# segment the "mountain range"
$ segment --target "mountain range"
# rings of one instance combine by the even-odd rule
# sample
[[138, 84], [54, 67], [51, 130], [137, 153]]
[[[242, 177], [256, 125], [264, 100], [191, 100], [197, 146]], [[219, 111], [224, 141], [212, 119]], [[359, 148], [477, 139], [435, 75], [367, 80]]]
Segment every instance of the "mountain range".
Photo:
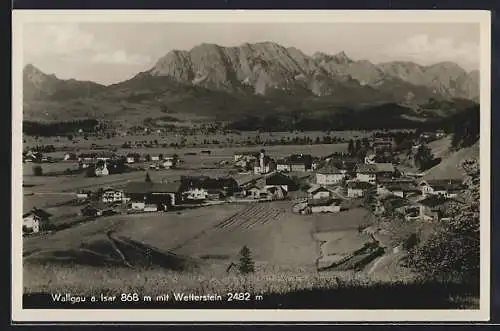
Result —
[[479, 74], [477, 70], [468, 72], [454, 62], [443, 62], [427, 66], [409, 62], [398, 61], [376, 64], [363, 60], [355, 61], [342, 52], [332, 55], [320, 52], [308, 56], [297, 48], [285, 47], [273, 42], [261, 42], [252, 44], [246, 43], [235, 48], [203, 43], [188, 50], [172, 50], [159, 59], [152, 68], [120, 83], [106, 86], [94, 82], [59, 79], [55, 76], [46, 74], [30, 64], [25, 67], [23, 73], [23, 89], [24, 115], [26, 119], [54, 119], [62, 116], [112, 118], [129, 116], [140, 118], [158, 116], [166, 111], [173, 113], [189, 113], [214, 118], [230, 118], [244, 115], [269, 114], [275, 112], [300, 111], [323, 111], [334, 108], [389, 103], [417, 106], [430, 100], [468, 100], [479, 102]]

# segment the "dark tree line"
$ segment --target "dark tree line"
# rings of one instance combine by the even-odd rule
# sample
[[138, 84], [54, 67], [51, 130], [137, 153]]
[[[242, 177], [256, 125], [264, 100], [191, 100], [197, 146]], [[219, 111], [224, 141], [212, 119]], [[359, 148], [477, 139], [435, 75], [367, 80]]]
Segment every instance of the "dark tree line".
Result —
[[83, 119], [81, 120], [67, 121], [46, 123], [30, 121], [23, 121], [23, 133], [33, 136], [46, 136], [44, 137], [67, 135], [76, 132], [81, 129], [84, 132], [95, 132], [103, 128], [97, 120], [93, 119]]

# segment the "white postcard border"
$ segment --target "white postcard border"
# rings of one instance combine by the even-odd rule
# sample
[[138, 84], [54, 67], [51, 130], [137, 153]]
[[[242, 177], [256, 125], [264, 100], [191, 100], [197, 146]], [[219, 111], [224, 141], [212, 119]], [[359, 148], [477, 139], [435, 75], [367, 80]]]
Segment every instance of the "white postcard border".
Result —
[[[427, 322], [488, 321], [490, 313], [490, 129], [491, 107], [490, 103], [491, 29], [490, 11], [470, 10], [296, 10], [291, 11], [237, 10], [169, 10], [139, 11], [125, 10], [14, 10], [12, 14], [13, 78], [12, 147], [12, 311], [12, 322], [171, 322], [309, 322], [368, 322]], [[480, 76], [480, 96], [481, 118], [480, 140], [481, 192], [480, 208], [481, 218], [481, 268], [480, 309], [476, 310], [222, 310], [179, 309], [163, 310], [85, 310], [81, 309], [41, 310], [22, 308], [23, 281], [22, 262], [22, 188], [22, 125], [22, 38], [23, 24], [29, 22], [181, 22], [214, 23], [218, 22], [249, 23], [263, 22], [332, 23], [339, 22], [348, 23], [400, 22], [457, 23], [480, 23], [480, 49], [481, 53]]]

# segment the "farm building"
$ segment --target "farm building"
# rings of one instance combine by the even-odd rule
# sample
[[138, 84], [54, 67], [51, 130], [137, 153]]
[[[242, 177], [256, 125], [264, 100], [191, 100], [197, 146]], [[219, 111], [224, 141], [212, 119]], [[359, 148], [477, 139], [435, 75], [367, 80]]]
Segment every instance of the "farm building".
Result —
[[425, 198], [425, 199], [418, 201], [418, 203], [420, 210], [420, 219], [430, 221], [438, 221], [444, 218], [451, 217], [450, 213], [453, 209], [453, 207], [461, 205], [462, 203], [459, 199], [449, 198], [443, 196], [433, 195]]
[[252, 198], [255, 199], [259, 199], [261, 195], [262, 189], [254, 185], [252, 185], [245, 189], [245, 192], [247, 196]]
[[375, 138], [372, 143], [372, 147], [374, 151], [378, 152], [380, 151], [384, 151], [388, 150], [388, 151], [392, 150], [394, 143], [393, 138], [389, 137], [383, 137], [379, 138]]
[[243, 152], [238, 152], [234, 153], [234, 161], [236, 162], [240, 160], [245, 158], [248, 159], [255, 159], [259, 157], [259, 152], [251, 151], [247, 151]]
[[375, 165], [373, 164], [359, 164], [356, 168], [356, 180], [359, 182], [364, 182], [372, 184], [376, 184], [376, 179], [377, 169]]
[[311, 155], [307, 154], [292, 154], [288, 159], [290, 166], [290, 171], [297, 172], [304, 172], [311, 171], [313, 168], [313, 158]]
[[153, 204], [161, 205], [165, 208], [175, 206], [180, 197], [181, 182], [162, 183], [142, 182], [129, 182], [125, 190], [125, 195], [132, 203]]
[[447, 198], [451, 198], [457, 196], [463, 189], [463, 184], [461, 179], [441, 179], [437, 180], [425, 180], [421, 181], [419, 185], [421, 190], [422, 196], [425, 197], [429, 195], [438, 195], [443, 196]]
[[308, 207], [311, 213], [316, 213], [335, 212], [339, 212], [341, 209], [342, 199], [322, 198], [320, 199], [314, 199], [308, 200]]
[[76, 154], [74, 153], [65, 153], [65, 154], [63, 158], [64, 161], [71, 161], [78, 160], [78, 158]]
[[100, 161], [98, 160], [104, 161], [108, 161], [113, 159], [117, 156], [113, 153], [110, 153], [105, 152], [101, 153], [98, 153], [96, 156], [96, 161]]
[[284, 158], [277, 160], [276, 165], [277, 163], [277, 171], [286, 172], [290, 172], [291, 170], [291, 166], [288, 159]]
[[361, 197], [365, 196], [368, 191], [374, 189], [374, 185], [367, 182], [361, 181], [352, 181], [347, 184], [347, 193], [348, 197], [353, 198]]
[[321, 199], [331, 198], [334, 194], [334, 192], [330, 189], [323, 186], [316, 185], [307, 190], [308, 196], [308, 198], [312, 200]]
[[395, 175], [396, 171], [395, 166], [391, 163], [374, 163], [376, 169], [377, 179], [386, 178], [391, 178]]
[[395, 175], [396, 171], [392, 163], [375, 163], [371, 164], [359, 164], [356, 168], [356, 180], [366, 182], [373, 184], [377, 183], [377, 180], [385, 178], [391, 178]]
[[219, 200], [223, 198], [224, 198], [224, 193], [222, 190], [210, 189], [211, 190], [207, 190], [207, 199], [210, 200], [214, 201]]
[[[194, 194], [198, 196], [197, 200], [202, 199], [206, 199], [209, 190], [217, 190], [222, 192], [226, 196], [230, 196], [239, 191], [239, 187], [238, 183], [234, 178], [230, 177], [213, 178], [206, 176], [182, 176], [181, 181], [182, 185], [181, 190], [183, 194], [187, 192], [192, 192], [189, 194]], [[203, 195], [204, 197], [200, 196]]]
[[158, 210], [158, 206], [155, 204], [146, 204], [143, 209], [144, 212], [157, 212]]
[[94, 217], [111, 215], [115, 214], [115, 212], [110, 206], [103, 203], [95, 203], [87, 205], [85, 207], [80, 210], [80, 214], [84, 216]]
[[138, 201], [132, 201], [131, 205], [131, 209], [134, 210], [144, 210], [144, 209], [146, 205], [146, 203]]
[[109, 175], [109, 170], [107, 166], [107, 162], [101, 160], [97, 162], [95, 166], [95, 175], [99, 177], [100, 176], [105, 176]]
[[391, 180], [387, 181], [382, 181], [378, 183], [377, 188], [377, 194], [382, 195], [388, 194], [398, 196], [402, 198], [405, 198], [411, 194], [418, 193], [420, 192], [418, 188], [413, 181], [403, 180]]
[[288, 192], [291, 187], [294, 183], [292, 179], [288, 176], [282, 173], [277, 172], [273, 174], [266, 178], [265, 183], [265, 189], [267, 189], [273, 187], [280, 187], [284, 190]]
[[76, 198], [79, 200], [85, 200], [89, 198], [89, 193], [87, 192], [85, 192], [81, 191], [83, 192], [79, 192], [76, 194]]
[[150, 158], [151, 161], [160, 161], [160, 156], [158, 155], [152, 155]]
[[102, 202], [107, 203], [120, 202], [124, 202], [126, 199], [124, 192], [120, 190], [116, 190], [111, 188], [105, 189], [102, 195]]
[[128, 153], [126, 157], [126, 163], [133, 164], [131, 163], [139, 162], [141, 158], [140, 154], [136, 153]]
[[169, 169], [175, 167], [175, 164], [174, 160], [169, 158], [170, 159], [166, 159], [161, 162], [161, 167], [166, 168], [164, 169]]
[[208, 197], [208, 191], [204, 188], [193, 187], [189, 187], [189, 188], [184, 189], [181, 194], [183, 202], [184, 201], [195, 201], [206, 200]]
[[280, 200], [284, 199], [287, 195], [287, 191], [285, 190], [281, 187], [277, 187], [273, 186], [275, 187], [270, 187], [266, 188], [267, 194], [268, 195], [267, 197], [274, 200]]
[[37, 233], [42, 230], [47, 224], [52, 216], [51, 214], [41, 209], [33, 208], [32, 210], [24, 214], [23, 215], [23, 233]]
[[327, 163], [324, 167], [320, 168], [316, 173], [316, 183], [320, 185], [334, 185], [339, 184], [343, 182], [346, 176], [345, 172], [344, 172], [339, 169], [332, 163]]

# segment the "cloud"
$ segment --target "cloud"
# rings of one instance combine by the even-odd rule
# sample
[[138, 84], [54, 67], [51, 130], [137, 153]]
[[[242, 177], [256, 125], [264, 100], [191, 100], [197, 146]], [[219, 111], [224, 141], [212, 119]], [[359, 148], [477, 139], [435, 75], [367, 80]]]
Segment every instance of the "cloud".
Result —
[[476, 67], [479, 63], [479, 45], [471, 42], [464, 42], [458, 43], [451, 38], [436, 38], [432, 39], [425, 35], [414, 35], [401, 43], [389, 47], [382, 52], [393, 58], [410, 58], [416, 60], [420, 60], [427, 63], [432, 63], [444, 61], [454, 61], [469, 67]]
[[24, 28], [24, 52], [26, 57], [61, 56], [70, 56], [82, 51], [87, 51], [93, 49], [97, 46], [94, 35], [82, 30], [78, 24], [64, 23], [56, 24], [27, 24]]
[[129, 54], [121, 49], [116, 51], [107, 53], [99, 53], [92, 57], [91, 61], [95, 63], [121, 64], [130, 65], [145, 65], [151, 63], [151, 58], [148, 56], [137, 54]]

